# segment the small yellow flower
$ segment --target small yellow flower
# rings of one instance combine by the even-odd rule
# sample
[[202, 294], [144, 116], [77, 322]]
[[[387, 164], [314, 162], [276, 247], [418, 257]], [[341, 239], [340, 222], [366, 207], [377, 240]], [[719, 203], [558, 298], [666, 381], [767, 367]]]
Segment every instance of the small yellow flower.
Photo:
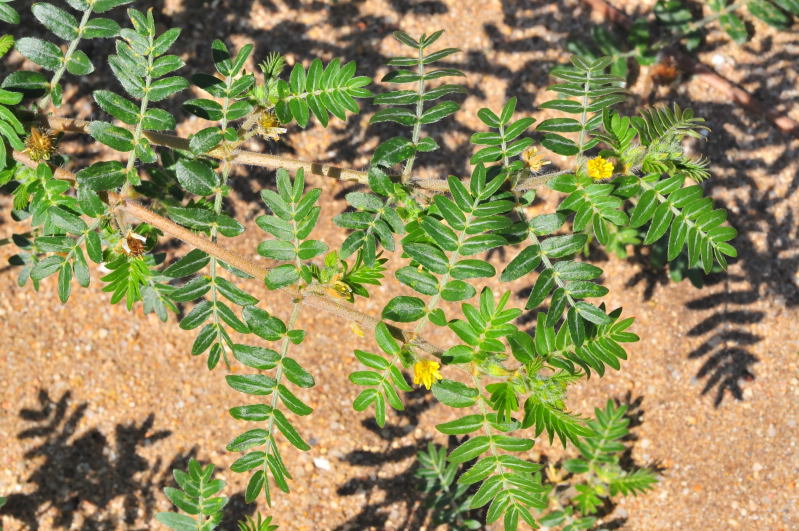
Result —
[[538, 150], [534, 147], [531, 147], [522, 152], [521, 157], [522, 160], [532, 172], [537, 172], [541, 170], [543, 166], [550, 164], [550, 161], [544, 159], [543, 155], [538, 154]]
[[55, 144], [55, 138], [47, 132], [43, 132], [32, 126], [29, 136], [25, 140], [25, 150], [33, 161], [37, 162], [46, 161], [50, 159], [56, 149]]
[[358, 337], [363, 337], [366, 335], [365, 334], [362, 328], [356, 323], [351, 323], [351, 329], [355, 335], [360, 336]]
[[337, 279], [333, 279], [330, 283], [328, 287], [326, 288], [327, 292], [333, 296], [344, 299], [350, 302], [354, 302], [354, 298], [352, 290], [349, 285], [342, 281]]
[[613, 175], [614, 167], [612, 163], [600, 156], [599, 156], [592, 159], [587, 162], [587, 173], [590, 178], [596, 180], [600, 180], [609, 178]]
[[439, 362], [427, 360], [420, 360], [415, 363], [414, 368], [414, 378], [413, 383], [416, 385], [423, 385], [429, 390], [435, 381], [442, 379], [442, 376], [438, 370], [440, 366]]

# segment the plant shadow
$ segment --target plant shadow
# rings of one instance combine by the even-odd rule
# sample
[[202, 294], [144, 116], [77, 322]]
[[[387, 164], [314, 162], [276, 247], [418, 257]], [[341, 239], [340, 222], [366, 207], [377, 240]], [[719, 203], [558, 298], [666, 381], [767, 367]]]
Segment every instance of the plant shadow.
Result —
[[[149, 529], [149, 522], [154, 521], [156, 500], [165, 486], [175, 486], [171, 471], [176, 468], [185, 469], [190, 458], [196, 458], [197, 448], [177, 453], [168, 461], [159, 456], [149, 461], [140, 454], [142, 450], [171, 436], [172, 431], [155, 429], [155, 416], [152, 412], [142, 420], [116, 424], [113, 435], [105, 434], [96, 427], [79, 429], [93, 415], [87, 402], [75, 404], [70, 390], [54, 401], [43, 388], [38, 394], [36, 407], [23, 407], [17, 415], [29, 425], [16, 435], [21, 444], [33, 444], [23, 458], [39, 463], [26, 479], [28, 493], [11, 493], [0, 513], [19, 521], [25, 528], [33, 530], [45, 529], [40, 522], [45, 513], [52, 513], [52, 528], [103, 531], [118, 529]], [[238, 493], [229, 501], [225, 520], [234, 528], [234, 522], [254, 512], [254, 506], [243, 504], [243, 493]]]
[[335, 527], [335, 531], [342, 531], [372, 528], [380, 529], [385, 527], [390, 518], [396, 521], [393, 507], [398, 503], [405, 508], [401, 523], [393, 522], [397, 529], [420, 529], [427, 513], [419, 507], [422, 495], [418, 488], [419, 480], [416, 476], [417, 463], [415, 459], [403, 470], [388, 477], [380, 471], [388, 465], [405, 461], [416, 457], [417, 453], [426, 447], [430, 439], [426, 437], [415, 439], [408, 437], [420, 423], [420, 416], [434, 405], [431, 394], [422, 387], [404, 395], [406, 410], [395, 412], [398, 422], [387, 422], [383, 428], [379, 427], [371, 417], [362, 421], [362, 425], [383, 440], [383, 449], [378, 451], [354, 450], [341, 459], [351, 465], [364, 468], [364, 473], [339, 486], [336, 492], [339, 496], [363, 495], [365, 499], [358, 514]]
[[[421, 491], [422, 481], [416, 474], [420, 464], [416, 458], [405, 468], [391, 475], [381, 473], [387, 465], [407, 461], [426, 449], [431, 439], [425, 436], [407, 443], [403, 441], [416, 427], [422, 414], [435, 405], [428, 392], [421, 388], [406, 395], [406, 411], [397, 412], [398, 422], [388, 423], [381, 429], [371, 417], [362, 421], [362, 425], [384, 440], [384, 449], [375, 451], [357, 450], [346, 454], [342, 459], [351, 465], [364, 467], [365, 473], [351, 479], [339, 486], [336, 492], [339, 496], [366, 496], [359, 513], [335, 527], [335, 531], [345, 531], [365, 529], [383, 529], [390, 523], [393, 529], [412, 530], [421, 529], [428, 520], [429, 510], [425, 505], [425, 494]], [[633, 397], [629, 390], [624, 397], [614, 399], [615, 405], [628, 407], [624, 416], [628, 421], [628, 434], [621, 439], [625, 449], [619, 460], [619, 466], [628, 473], [645, 467], [660, 474], [666, 469], [657, 462], [640, 464], [632, 456], [634, 445], [638, 438], [633, 429], [643, 424], [644, 417], [643, 396]], [[594, 516], [601, 518], [611, 517], [602, 524], [603, 529], [622, 529], [626, 522], [626, 517], [613, 516], [617, 504], [609, 497]], [[448, 453], [464, 442], [466, 437], [449, 436], [446, 443]], [[468, 510], [468, 518], [484, 521], [487, 507]], [[546, 453], [541, 453], [540, 462], [545, 466], [550, 463], [562, 469], [564, 459], [552, 462]], [[476, 459], [461, 465], [458, 476], [471, 467]], [[467, 495], [473, 494], [480, 485], [476, 484], [469, 490]], [[402, 504], [404, 511], [395, 511], [396, 504]], [[544, 476], [545, 485], [549, 480]]]
[[[658, 462], [638, 463], [633, 456], [633, 451], [638, 438], [633, 429], [643, 424], [645, 410], [642, 405], [644, 400], [642, 394], [634, 398], [631, 392], [627, 391], [624, 396], [612, 399], [617, 407], [624, 406], [628, 407], [623, 417], [628, 421], [627, 427], [628, 433], [619, 440], [624, 446], [623, 452], [619, 458], [618, 464], [624, 472], [630, 473], [643, 469], [648, 469], [660, 475], [667, 469]], [[622, 529], [626, 527], [627, 516], [617, 515], [616, 510], [619, 504], [609, 495], [592, 515], [601, 520], [591, 529]], [[565, 457], [551, 463], [545, 453], [540, 461], [544, 466], [543, 482], [553, 486], [555, 492], [568, 490], [569, 483], [559, 485], [557, 476], [553, 478], [547, 472], [547, 465], [552, 463], [556, 470], [563, 469]], [[573, 476], [568, 473], [560, 479], [570, 480]]]
[[[712, 395], [714, 407], [719, 407], [727, 396], [743, 401], [743, 384], [756, 378], [753, 366], [758, 362], [757, 345], [764, 339], [751, 331], [753, 325], [776, 317], [785, 309], [799, 305], [799, 258], [794, 251], [799, 240], [799, 228], [796, 223], [796, 192], [799, 187], [799, 169], [795, 166], [796, 135], [780, 131], [761, 116], [755, 116], [732, 102], [698, 100], [686, 87], [685, 65], [678, 65], [679, 75], [675, 83], [659, 86], [649, 81], [649, 90], [632, 97], [637, 105], [660, 106], [678, 104], [683, 108], [693, 108], [697, 116], [705, 117], [711, 133], [701, 140], [692, 140], [688, 146], [691, 151], [704, 154], [710, 161], [711, 179], [700, 184], [716, 203], [730, 212], [729, 222], [739, 233], [732, 242], [739, 254], [731, 263], [733, 273], [713, 273], [709, 276], [695, 270], [688, 273], [696, 287], [709, 288], [713, 294], [703, 294], [685, 304], [685, 312], [702, 312], [702, 321], [688, 332], [688, 337], [704, 337], [703, 343], [686, 354], [688, 360], [703, 360], [694, 378], [704, 381], [701, 395]], [[703, 53], [715, 51], [713, 62], [726, 67], [732, 65], [742, 76], [736, 83], [776, 112], [787, 114], [799, 105], [799, 99], [791, 69], [785, 67], [799, 62], [798, 36], [786, 33], [778, 46], [771, 35], [755, 39], [741, 46], [743, 53], [733, 58], [727, 55], [729, 51], [705, 41], [701, 49]], [[660, 265], [662, 258], [650, 249], [637, 248], [627, 262], [633, 271], [626, 284], [627, 288], [643, 285], [643, 301], [651, 299], [657, 290], [671, 282], [668, 270]], [[630, 17], [646, 16], [647, 12], [637, 9]]]

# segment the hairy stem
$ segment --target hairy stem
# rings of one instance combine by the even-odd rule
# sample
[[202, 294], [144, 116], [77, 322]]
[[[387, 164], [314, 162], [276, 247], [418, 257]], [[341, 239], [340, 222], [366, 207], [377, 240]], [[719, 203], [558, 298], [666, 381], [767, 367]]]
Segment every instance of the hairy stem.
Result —
[[590, 104], [590, 100], [588, 94], [590, 90], [590, 83], [593, 71], [589, 71], [588, 76], [584, 84], [582, 100], [581, 102], [582, 110], [580, 120], [580, 124], [581, 128], [579, 134], [577, 142], [578, 151], [578, 155], [576, 159], [576, 165], [579, 166], [582, 162], [584, 158], [583, 154], [586, 137], [586, 125], [588, 120], [587, 113], [587, 108]]
[[[420, 77], [417, 89], [417, 102], [415, 111], [416, 117], [412, 132], [412, 143], [416, 145], [419, 139], [421, 128], [421, 119], [424, 109], [424, 97], [423, 99], [425, 85], [424, 72], [424, 49], [420, 46], [418, 50], [418, 60], [417, 73]], [[407, 183], [410, 177], [416, 157], [415, 151], [406, 162], [401, 179], [403, 183]]]
[[[222, 247], [203, 236], [193, 232], [151, 211], [135, 201], [127, 200], [122, 206], [126, 212], [147, 223], [257, 278], [264, 279], [269, 272], [269, 268], [258, 265], [239, 254], [234, 253]], [[321, 292], [308, 291], [304, 295], [303, 304], [334, 315], [340, 318], [354, 322], [365, 329], [373, 330], [381, 320], [370, 315], [360, 312], [349, 305], [339, 301]], [[393, 335], [401, 341], [408, 343], [413, 339], [414, 344], [429, 354], [440, 356], [444, 352], [440, 348], [422, 338], [416, 337], [412, 334], [397, 327], [388, 325]], [[288, 291], [294, 294], [293, 288], [286, 286], [283, 290]]]
[[[353, 181], [368, 185], [368, 174], [364, 171], [343, 168], [319, 162], [309, 162], [281, 156], [241, 150], [236, 151], [231, 158], [224, 150], [217, 150], [207, 155], [223, 160], [229, 159], [229, 163], [263, 167], [275, 169], [283, 168], [289, 171], [296, 171], [302, 168], [307, 173], [333, 178], [345, 181]], [[88, 122], [82, 120], [57, 117], [48, 117], [50, 130], [72, 133], [88, 134]], [[168, 134], [146, 131], [142, 134], [153, 144], [180, 150], [189, 150], [189, 143], [187, 139]]]
[[[283, 156], [240, 150], [235, 151], [231, 157], [225, 150], [213, 150], [207, 155], [234, 164], [262, 167], [273, 169], [282, 168], [292, 172], [302, 169], [307, 173], [345, 181], [352, 181], [368, 185], [368, 172], [345, 168], [324, 163], [304, 161]], [[47, 117], [50, 130], [57, 132], [87, 134], [88, 121], [61, 117]], [[189, 150], [189, 140], [181, 137], [152, 131], [144, 131], [142, 135], [154, 144], [178, 150]], [[544, 185], [551, 179], [564, 173], [563, 170], [530, 177], [519, 182], [519, 191], [526, 191]], [[411, 179], [407, 183], [412, 187], [437, 192], [448, 190], [447, 181], [442, 179]]]
[[[486, 400], [481, 392], [477, 401], [479, 405], [481, 415], [483, 416], [483, 429], [486, 435], [489, 439], [489, 446], [492, 457], [497, 458], [501, 455], [497, 450], [496, 445], [493, 438], [493, 434], [487, 417], [490, 411], [486, 406], [485, 402]], [[506, 469], [503, 465], [498, 463], [499, 475], [501, 476], [502, 486], [503, 490], [507, 488], [509, 483], [506, 474]], [[472, 379], [473, 383], [477, 389], [482, 389], [481, 380], [472, 374]]]
[[[275, 420], [274, 411], [277, 406], [279, 395], [278, 387], [281, 383], [284, 371], [283, 368], [283, 361], [287, 355], [290, 344], [289, 336], [287, 334], [282, 341], [279, 354], [280, 357], [275, 374], [275, 382], [270, 405], [270, 409], [271, 413], [266, 430], [267, 431], [266, 442], [266, 454], [268, 455], [272, 452], [278, 452], [272, 433], [273, 433]], [[287, 330], [291, 330], [294, 326], [302, 308], [302, 299], [299, 297], [293, 300], [291, 313], [286, 325]], [[268, 460], [264, 458], [263, 471], [265, 482], [268, 481]], [[265, 485], [266, 491], [268, 494], [268, 485]]]
[[55, 72], [49, 84], [50, 89], [45, 95], [41, 97], [37, 104], [40, 109], [44, 110], [50, 101], [52, 88], [56, 86], [66, 70], [66, 66], [77, 47], [86, 24], [88, 23], [92, 10], [92, 6], [90, 3], [88, 7], [84, 12], [78, 27], [77, 36], [70, 43], [64, 55], [63, 64]]
[[[223, 346], [222, 353], [225, 364], [229, 369], [229, 362], [227, 354], [228, 348], [223, 336], [217, 303], [218, 299], [217, 276], [217, 258], [211, 255], [210, 264], [211, 289], [210, 293], [212, 304], [214, 309], [213, 314], [213, 321], [216, 329], [217, 343]], [[228, 159], [224, 159], [222, 168], [221, 185], [215, 192], [214, 197], [214, 213], [218, 217], [222, 210], [223, 195], [222, 190], [227, 184], [231, 167], [230, 163]], [[224, 131], [228, 124], [227, 115], [230, 103], [230, 99], [226, 96], [223, 103], [222, 119], [220, 121], [220, 128]], [[215, 223], [211, 228], [210, 233], [210, 238], [212, 242], [216, 242], [218, 235], [218, 227]], [[229, 89], [233, 80], [229, 74], [226, 78], [226, 88]]]

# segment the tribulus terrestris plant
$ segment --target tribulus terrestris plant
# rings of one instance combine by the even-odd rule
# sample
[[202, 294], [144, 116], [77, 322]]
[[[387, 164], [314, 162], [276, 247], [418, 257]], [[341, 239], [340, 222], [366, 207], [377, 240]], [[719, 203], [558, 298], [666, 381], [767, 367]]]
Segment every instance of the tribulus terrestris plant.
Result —
[[679, 0], [658, 0], [652, 7], [651, 13], [645, 13], [631, 20], [629, 31], [615, 33], [602, 26], [592, 26], [586, 36], [567, 42], [567, 48], [573, 53], [592, 58], [606, 56], [612, 59], [611, 73], [626, 78], [630, 72], [630, 61], [634, 60], [638, 65], [651, 65], [659, 61], [659, 72], [655, 73], [668, 83], [674, 80], [678, 73], [677, 65], [672, 56], [679, 46], [693, 54], [698, 52], [709, 29], [720, 28], [738, 45], [748, 41], [752, 35], [752, 21], [758, 20], [777, 30], [788, 30], [799, 14], [799, 0], [713, 0], [698, 2]]
[[[18, 70], [5, 75], [0, 92], [1, 182], [13, 195], [13, 217], [26, 228], [14, 238], [20, 285], [30, 282], [37, 289], [53, 275], [60, 300], [68, 301], [75, 280], [84, 288], [90, 284], [90, 262], [105, 274], [99, 280], [111, 303], [139, 304], [166, 322], [179, 305], [192, 304], [178, 326], [198, 333], [190, 354], [205, 357], [209, 369], [221, 368], [232, 390], [230, 414], [244, 423], [241, 433], [233, 434], [225, 449], [243, 454], [230, 468], [249, 477], [245, 499], [272, 501], [276, 489], [289, 493], [291, 474], [277, 443], [280, 436], [302, 452], [311, 449], [291, 419], [313, 411], [295, 392], [315, 386], [313, 363], [302, 352], [306, 331], [295, 327], [301, 311], [327, 311], [374, 338], [375, 348], [353, 353], [363, 366], [349, 376], [362, 389], [352, 405], [357, 411], [372, 410], [378, 426], [385, 424], [389, 408], [403, 410], [402, 393], [423, 385], [444, 405], [464, 411], [458, 419], [436, 426], [441, 433], [464, 438], [446, 455], [435, 449], [428, 460], [445, 474], [446, 487], [468, 498], [468, 509], [484, 507], [486, 523], [502, 519], [507, 530], [537, 521], [581, 529], [603, 497], [639, 492], [654, 483], [651, 471], [630, 476], [618, 467], [619, 439], [626, 431], [622, 410], [610, 404], [591, 421], [566, 409], [569, 384], [622, 366], [626, 343], [637, 341], [632, 318], [597, 301], [609, 291], [598, 282], [603, 270], [578, 258], [595, 245], [617, 253], [632, 245], [664, 244], [669, 261], [682, 256], [691, 268], [725, 267], [735, 232], [698, 183], [709, 177], [706, 161], [687, 157], [682, 140], [698, 136], [704, 121], [679, 106], [647, 109], [628, 117], [613, 109], [626, 99], [621, 79], [606, 72], [613, 60], [579, 58], [551, 69], [553, 98], [540, 106], [564, 115], [539, 121], [517, 114], [513, 97], [501, 108], [478, 111], [485, 129], [472, 135], [471, 176], [418, 177], [415, 161], [440, 147], [424, 126], [446, 119], [460, 108], [450, 96], [466, 92], [456, 81], [462, 72], [435, 64], [459, 50], [434, 48], [441, 30], [416, 39], [403, 32], [394, 33], [410, 54], [389, 60], [391, 69], [373, 95], [370, 78], [358, 74], [353, 61], [295, 63], [288, 73], [281, 55], [264, 57], [256, 74], [244, 70], [253, 46], [231, 51], [220, 39], [211, 42], [214, 72], [180, 76], [184, 61], [169, 52], [181, 30], [157, 31], [152, 10], [128, 9], [129, 28], [99, 15], [132, 0], [68, 0], [65, 6], [37, 2], [30, 7], [37, 20], [55, 35], [49, 40], [22, 36], [15, 49], [42, 70]], [[245, 150], [250, 138], [278, 139], [316, 120], [321, 126], [359, 111], [359, 98], [381, 106], [370, 121], [397, 123], [397, 135], [377, 145], [366, 172]], [[261, 190], [265, 213], [255, 220], [264, 234], [256, 252], [273, 261], [267, 268], [229, 250], [223, 242], [246, 229], [223, 208], [236, 164], [277, 168], [275, 187]], [[191, 461], [187, 472], [175, 470], [178, 487], [165, 493], [182, 513], [161, 513], [159, 520], [178, 529], [213, 529], [226, 501], [211, 468]], [[313, 237], [322, 190], [305, 186], [310, 174], [362, 184], [345, 198], [352, 208], [333, 220], [348, 235], [338, 250]], [[63, 76], [89, 76], [96, 68], [108, 68], [119, 85], [93, 91], [94, 103], [108, 118], [91, 122], [53, 117], [50, 109], [63, 104]], [[546, 472], [524, 456], [540, 435], [577, 448], [582, 456], [565, 464], [565, 471], [589, 478], [572, 498], [553, 488], [558, 472]], [[158, 105], [189, 87], [191, 82], [208, 96], [184, 101], [182, 109], [207, 121], [208, 126], [185, 139], [172, 134], [178, 119]], [[61, 135], [85, 134], [116, 152], [86, 167], [77, 167], [58, 151]], [[288, 310], [274, 314], [236, 282], [252, 276], [291, 298]], [[357, 300], [381, 283], [403, 293], [389, 300], [379, 316], [359, 312]], [[153, 248], [166, 237], [178, 238], [194, 249], [169, 265]], [[530, 216], [530, 207], [543, 186], [561, 195], [555, 212]], [[502, 284], [519, 280], [532, 288], [521, 308], [507, 289], [493, 290], [486, 283], [498, 275]], [[114, 38], [114, 54], [90, 58], [80, 49], [84, 39]], [[514, 257], [500, 270], [484, 254], [501, 247]], [[445, 345], [425, 339], [433, 326], [451, 332]], [[533, 334], [516, 324], [525, 310], [535, 313]], [[0, 3], [0, 16], [9, 23], [20, 20], [9, 2]], [[274, 524], [260, 519], [240, 523], [242, 529], [272, 529]], [[557, 170], [549, 153], [566, 157]], [[453, 469], [466, 468], [454, 484]], [[3, 37], [5, 52], [14, 40]]]
[[[646, 491], [657, 481], [653, 470], [641, 469], [625, 470], [620, 464], [622, 455], [628, 448], [621, 442], [628, 436], [630, 419], [624, 417], [628, 411], [627, 405], [620, 406], [609, 400], [604, 410], [595, 409], [596, 418], [586, 425], [592, 433], [575, 445], [580, 456], [555, 463], [549, 462], [544, 469], [542, 479], [548, 505], [545, 509], [537, 508], [541, 517], [535, 520], [542, 526], [570, 531], [595, 529], [598, 522], [597, 514], [610, 497], [620, 493], [626, 495]], [[447, 461], [447, 448], [430, 442], [426, 450], [418, 454], [419, 467], [415, 474], [424, 481], [423, 490], [427, 495], [425, 502], [431, 513], [432, 526], [444, 525], [453, 530], [480, 529], [482, 524], [472, 502], [476, 493], [471, 487], [475, 475], [479, 475], [480, 467]]]

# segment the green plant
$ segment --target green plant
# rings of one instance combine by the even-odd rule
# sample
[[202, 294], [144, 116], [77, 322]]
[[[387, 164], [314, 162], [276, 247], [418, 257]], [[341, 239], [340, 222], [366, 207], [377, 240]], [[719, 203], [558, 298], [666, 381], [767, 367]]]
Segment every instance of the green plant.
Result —
[[[210, 464], [203, 466], [194, 459], [189, 459], [187, 471], [176, 469], [172, 472], [179, 488], [165, 487], [164, 492], [168, 498], [181, 512], [161, 512], [156, 515], [157, 520], [172, 529], [179, 531], [209, 531], [215, 529], [222, 520], [224, 508], [229, 500], [225, 497], [215, 496], [224, 488], [225, 482], [220, 479], [214, 479], [214, 466]], [[237, 523], [239, 531], [274, 531], [279, 527], [271, 523], [272, 517], [264, 519], [259, 512], [255, 521], [249, 516]]]
[[[595, 59], [601, 56], [612, 58], [611, 73], [627, 79], [631, 60], [635, 60], [639, 65], [651, 65], [657, 62], [660, 54], [668, 52], [674, 45], [679, 44], [693, 54], [701, 45], [708, 27], [717, 24], [735, 43], [742, 44], [752, 38], [752, 32], [745, 21], [750, 16], [778, 30], [788, 30], [799, 15], [799, 2], [795, 0], [710, 0], [699, 2], [692, 2], [680, 0], [658, 0], [652, 10], [652, 17], [640, 16], [634, 19], [624, 38], [600, 26], [591, 26], [588, 38], [571, 40], [566, 47], [573, 53]], [[709, 13], [702, 17], [695, 15], [705, 9]]]
[[259, 513], [255, 521], [251, 516], [247, 516], [244, 521], [238, 522], [239, 531], [274, 531], [280, 527], [272, 523], [272, 516], [265, 518]]
[[733, 2], [728, 0], [710, 0], [708, 3], [713, 13], [710, 18], [717, 18], [720, 26], [736, 43], [746, 42], [751, 36], [746, 24], [740, 15], [744, 13], [761, 21], [774, 28], [781, 30], [788, 29], [799, 15], [799, 3], [795, 0], [749, 0]]
[[[543, 503], [539, 504], [537, 520], [541, 525], [566, 531], [595, 528], [597, 522], [596, 514], [608, 499], [619, 494], [625, 495], [641, 493], [651, 488], [657, 480], [654, 471], [643, 468], [627, 471], [620, 466], [620, 458], [627, 448], [622, 441], [628, 434], [629, 419], [625, 417], [628, 409], [626, 405], [618, 406], [609, 400], [604, 410], [596, 408], [595, 418], [587, 423], [589, 432], [575, 445], [581, 456], [548, 464], [541, 478], [541, 466], [531, 465], [531, 470], [546, 489], [540, 496]], [[430, 512], [433, 526], [446, 524], [449, 529], [477, 529], [482, 525], [473, 514], [477, 492], [472, 487], [474, 474], [479, 470], [479, 466], [468, 467], [446, 462], [447, 448], [430, 443], [426, 451], [418, 452], [419, 469], [416, 474], [425, 481], [422, 491], [427, 494], [425, 505]]]
[[163, 491], [173, 504], [186, 514], [170, 512], [162, 512], [157, 515], [157, 520], [173, 529], [179, 530], [206, 531], [214, 529], [222, 519], [222, 510], [229, 499], [225, 497], [214, 496], [224, 488], [224, 481], [219, 479], [213, 479], [214, 467], [211, 463], [204, 467], [192, 458], [188, 464], [188, 472], [177, 469], [172, 471], [179, 488], [166, 487]]
[[431, 526], [447, 525], [447, 529], [458, 530], [479, 529], [482, 524], [476, 517], [472, 517], [470, 483], [455, 482], [463, 467], [447, 461], [447, 448], [429, 442], [426, 451], [418, 452], [417, 457], [419, 467], [414, 474], [425, 482], [420, 490], [427, 495], [424, 504], [425, 508], [431, 512]]
[[546, 470], [546, 478], [551, 496], [548, 511], [540, 520], [541, 524], [551, 527], [558, 526], [565, 531], [593, 528], [596, 524], [596, 517], [592, 516], [602, 507], [608, 498], [618, 495], [638, 494], [652, 488], [657, 479], [654, 471], [646, 468], [624, 470], [619, 461], [627, 448], [622, 441], [628, 434], [629, 419], [625, 417], [628, 409], [626, 405], [619, 406], [608, 400], [605, 409], [595, 409], [595, 418], [587, 423], [591, 433], [576, 445], [581, 456], [565, 460], [557, 466], [550, 464]]
[[[244, 498], [272, 500], [275, 488], [288, 493], [291, 478], [277, 442], [280, 436], [302, 452], [311, 449], [291, 419], [313, 413], [295, 389], [315, 387], [313, 363], [301, 350], [307, 332], [296, 328], [298, 315], [309, 308], [329, 312], [374, 334], [377, 352], [355, 351], [363, 367], [349, 376], [362, 390], [352, 405], [358, 412], [372, 407], [377, 424], [383, 426], [390, 408], [403, 410], [401, 393], [412, 388], [402, 371], [412, 369], [414, 383], [430, 388], [441, 404], [468, 409], [461, 418], [436, 426], [444, 434], [469, 437], [445, 457], [453, 467], [476, 460], [459, 481], [477, 486], [469, 507], [487, 507], [487, 522], [503, 519], [506, 529], [515, 529], [520, 520], [535, 526], [535, 512], [547, 507], [548, 489], [525, 454], [541, 434], [579, 447], [596, 435], [594, 426], [565, 407], [568, 388], [575, 381], [619, 369], [627, 354], [622, 344], [639, 340], [621, 309], [589, 301], [606, 295], [601, 269], [577, 258], [594, 245], [613, 250], [665, 241], [670, 259], [684, 252], [690, 265], [709, 270], [736, 252], [727, 242], [736, 235], [698, 185], [685, 185], [709, 177], [705, 162], [686, 157], [680, 141], [703, 127], [700, 119], [677, 107], [648, 110], [629, 118], [611, 109], [625, 99], [622, 80], [606, 72], [613, 60], [575, 58], [553, 69], [555, 97], [541, 106], [567, 115], [540, 121], [532, 137], [524, 135], [536, 120], [516, 115], [515, 97], [497, 110], [481, 109], [477, 114], [487, 130], [473, 134], [472, 172], [468, 178], [422, 179], [414, 169], [417, 158], [440, 147], [424, 128], [453, 114], [460, 107], [451, 97], [466, 89], [436, 80], [463, 75], [456, 69], [435, 66], [457, 49], [432, 50], [442, 31], [416, 39], [400, 31], [394, 36], [412, 52], [391, 60], [384, 83], [411, 87], [377, 93], [372, 122], [391, 122], [410, 128], [410, 134], [393, 137], [376, 146], [367, 172], [245, 151], [242, 143], [256, 135], [272, 140], [315, 119], [322, 125], [360, 111], [357, 99], [373, 97], [354, 63], [296, 63], [285, 80], [282, 57], [268, 55], [258, 76], [243, 69], [253, 49], [248, 44], [234, 54], [218, 39], [210, 44], [216, 73], [191, 75], [191, 82], [209, 96], [185, 101], [182, 109], [211, 123], [186, 139], [169, 134], [178, 120], [157, 104], [189, 87], [189, 80], [174, 74], [184, 63], [168, 50], [181, 34], [173, 27], [158, 35], [152, 11], [127, 10], [131, 28], [91, 16], [130, 0], [68, 0], [82, 20], [51, 4], [33, 4], [34, 16], [69, 45], [66, 52], [45, 40], [22, 37], [16, 49], [53, 75], [12, 71], [1, 84], [10, 95], [8, 107], [24, 128], [25, 150], [6, 134], [7, 181], [14, 190], [14, 218], [29, 225], [27, 233], [13, 238], [22, 251], [12, 261], [22, 266], [18, 281], [39, 289], [43, 280], [56, 273], [60, 300], [68, 301], [74, 277], [82, 287], [90, 283], [89, 260], [107, 270], [101, 280], [113, 303], [139, 304], [165, 321], [178, 305], [194, 303], [178, 326], [198, 331], [191, 354], [204, 355], [209, 369], [237, 364], [246, 369], [226, 374], [228, 386], [247, 397], [229, 413], [248, 426], [227, 444], [227, 451], [243, 453], [230, 469], [250, 475]], [[221, 242], [246, 230], [224, 210], [234, 164], [277, 168], [275, 187], [260, 190], [267, 213], [255, 219], [263, 234], [257, 252], [271, 261], [267, 268], [227, 249]], [[88, 123], [50, 116], [47, 110], [62, 103], [61, 76], [90, 74], [94, 66], [78, 47], [88, 37], [115, 38], [115, 54], [94, 61], [109, 68], [125, 95], [104, 88], [93, 93], [95, 103], [111, 118]], [[161, 514], [170, 523], [212, 529], [224, 502], [212, 468], [195, 464], [175, 476], [181, 489], [166, 494], [182, 510], [198, 518]], [[305, 186], [309, 173], [358, 182], [363, 189], [346, 195], [352, 210], [336, 216], [335, 223], [349, 233], [339, 250], [311, 237], [319, 218], [321, 190]], [[70, 172], [54, 134], [86, 134], [120, 154]], [[499, 274], [502, 283], [524, 279], [533, 286], [524, 307], [517, 307], [509, 287], [496, 290], [487, 286], [500, 264], [481, 258], [487, 250], [519, 247]], [[385, 275], [390, 264], [403, 293], [389, 300], [379, 317], [358, 312], [354, 303], [373, 286], [389, 282]], [[253, 276], [291, 300], [289, 311], [275, 316], [235, 282]], [[562, 195], [555, 212], [529, 217], [528, 210], [543, 185]], [[168, 266], [154, 248], [168, 234], [194, 248]], [[449, 343], [440, 348], [424, 337], [430, 325], [449, 331]], [[568, 158], [560, 170], [541, 172], [548, 162], [541, 148]], [[536, 316], [532, 335], [514, 324], [526, 309]]]

